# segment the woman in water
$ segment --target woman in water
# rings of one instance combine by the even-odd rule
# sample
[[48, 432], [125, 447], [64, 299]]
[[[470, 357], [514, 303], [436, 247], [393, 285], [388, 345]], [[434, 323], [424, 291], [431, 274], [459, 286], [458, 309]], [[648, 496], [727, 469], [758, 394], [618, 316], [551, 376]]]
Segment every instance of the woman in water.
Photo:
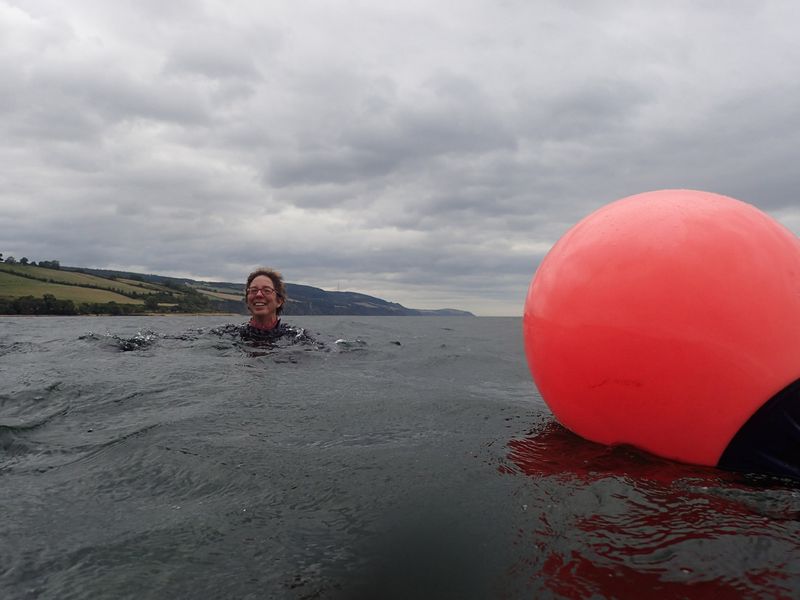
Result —
[[286, 296], [285, 287], [282, 276], [279, 272], [272, 269], [258, 268], [249, 275], [247, 280], [245, 302], [252, 317], [248, 325], [261, 331], [271, 331], [280, 325], [279, 316], [282, 312]]
[[245, 293], [245, 303], [251, 315], [250, 321], [241, 327], [241, 334], [243, 338], [251, 340], [266, 340], [275, 339], [288, 333], [287, 328], [281, 324], [279, 316], [283, 310], [286, 299], [285, 287], [281, 273], [275, 270], [266, 268], [259, 268], [248, 275]]
[[283, 324], [280, 319], [287, 298], [284, 281], [281, 273], [273, 269], [265, 268], [259, 268], [248, 275], [245, 293], [245, 302], [251, 315], [250, 321], [238, 328], [242, 339], [253, 342], [273, 342], [284, 336], [291, 336], [292, 343], [314, 343], [313, 339], [308, 336], [303, 329]]

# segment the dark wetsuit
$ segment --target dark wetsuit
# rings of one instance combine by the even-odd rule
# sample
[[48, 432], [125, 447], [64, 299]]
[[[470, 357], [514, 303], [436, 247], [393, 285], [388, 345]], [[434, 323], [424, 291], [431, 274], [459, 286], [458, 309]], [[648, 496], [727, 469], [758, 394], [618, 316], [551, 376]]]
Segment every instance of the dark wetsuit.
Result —
[[265, 330], [254, 326], [249, 322], [239, 325], [229, 324], [214, 328], [210, 331], [217, 335], [236, 338], [240, 339], [247, 346], [274, 348], [298, 345], [302, 346], [307, 350], [327, 350], [326, 345], [307, 334], [304, 328], [284, 324], [278, 321], [273, 329]]
[[283, 324], [279, 319], [277, 323], [272, 329], [266, 330], [253, 326], [250, 322], [239, 325], [230, 324], [215, 328], [214, 332], [218, 334], [237, 335], [244, 341], [256, 344], [274, 344], [281, 340], [291, 343], [311, 344], [317, 347], [325, 346], [307, 334], [304, 329], [291, 325]]
[[243, 340], [254, 342], [265, 342], [267, 343], [274, 342], [283, 337], [289, 335], [295, 335], [303, 332], [287, 325], [284, 325], [279, 318], [276, 324], [272, 329], [263, 329], [255, 326], [250, 322], [243, 324], [239, 326], [239, 334]]

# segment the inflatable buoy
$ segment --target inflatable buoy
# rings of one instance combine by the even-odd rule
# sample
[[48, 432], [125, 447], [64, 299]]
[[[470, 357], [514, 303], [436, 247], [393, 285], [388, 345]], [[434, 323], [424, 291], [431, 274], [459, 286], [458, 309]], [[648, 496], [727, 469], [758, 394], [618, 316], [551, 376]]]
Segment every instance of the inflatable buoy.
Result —
[[523, 322], [526, 356], [536, 386], [559, 422], [582, 437], [605, 444], [630, 444], [663, 457], [696, 464], [800, 476], [800, 382], [800, 321], [800, 241], [793, 233], [751, 205], [721, 195], [689, 190], [666, 190], [631, 196], [604, 206], [575, 225], [556, 243], [535, 272], [526, 299]]

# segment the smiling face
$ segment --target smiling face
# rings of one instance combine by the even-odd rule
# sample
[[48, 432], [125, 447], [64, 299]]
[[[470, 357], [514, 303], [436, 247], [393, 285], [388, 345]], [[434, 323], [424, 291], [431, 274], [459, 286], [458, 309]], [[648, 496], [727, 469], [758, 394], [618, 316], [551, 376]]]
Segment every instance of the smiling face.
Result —
[[276, 293], [274, 283], [271, 278], [266, 275], [258, 275], [251, 281], [247, 291], [246, 302], [249, 311], [257, 322], [264, 324], [269, 324], [273, 322], [277, 319], [277, 311], [279, 307], [283, 305], [283, 299]]

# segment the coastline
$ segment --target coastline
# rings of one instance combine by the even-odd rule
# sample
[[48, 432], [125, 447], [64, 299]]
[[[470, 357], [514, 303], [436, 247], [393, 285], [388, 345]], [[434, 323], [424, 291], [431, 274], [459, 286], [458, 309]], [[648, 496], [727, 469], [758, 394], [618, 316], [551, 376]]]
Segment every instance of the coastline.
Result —
[[165, 312], [143, 312], [141, 313], [135, 313], [120, 315], [104, 314], [100, 313], [69, 315], [45, 314], [34, 315], [36, 314], [0, 314], [0, 320], [4, 317], [25, 318], [60, 317], [64, 318], [83, 317], [95, 317], [108, 318], [129, 317], [168, 317], [181, 317], [204, 316], [237, 316], [243, 318], [247, 316], [240, 313], [212, 312], [183, 313]]

